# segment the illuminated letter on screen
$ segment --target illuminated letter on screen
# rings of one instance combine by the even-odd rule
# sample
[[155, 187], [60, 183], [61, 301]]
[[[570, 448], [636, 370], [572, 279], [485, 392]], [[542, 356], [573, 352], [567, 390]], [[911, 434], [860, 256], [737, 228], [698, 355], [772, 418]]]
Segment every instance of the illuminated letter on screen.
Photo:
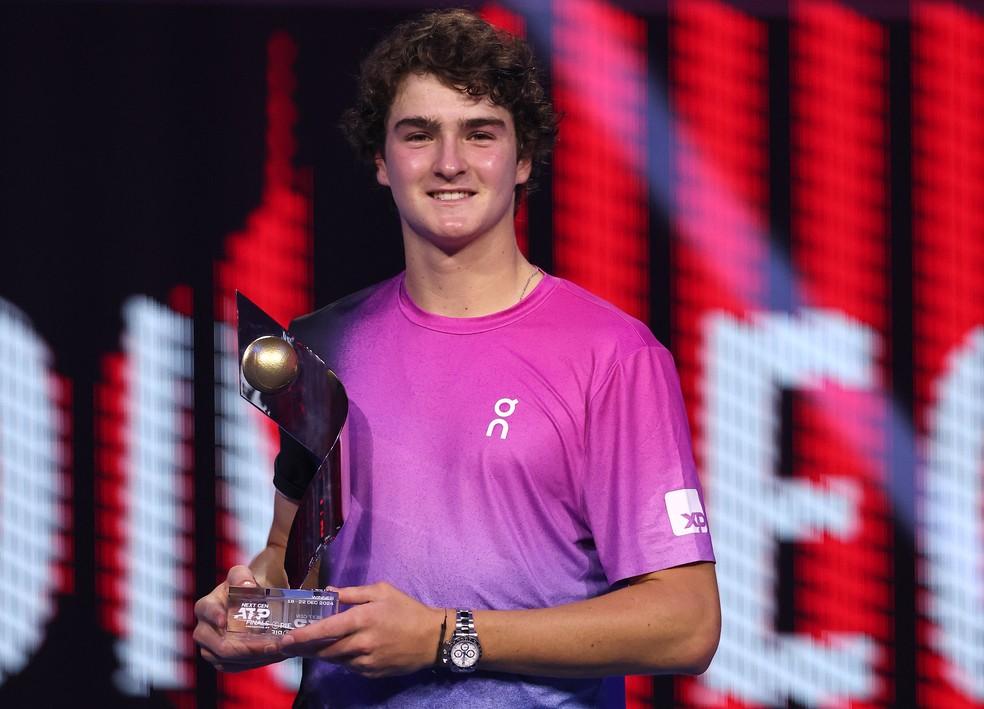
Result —
[[0, 461], [0, 587], [8, 591], [7, 605], [0, 617], [0, 680], [22, 669], [42, 641], [46, 623], [52, 613], [52, 597], [56, 583], [54, 563], [58, 555], [58, 534], [60, 527], [59, 499], [62, 495], [58, 456], [59, 438], [57, 406], [48, 388], [51, 382], [50, 351], [19, 310], [0, 298]]
[[125, 551], [126, 575], [123, 618], [124, 636], [117, 646], [123, 666], [116, 683], [128, 693], [146, 694], [150, 687], [173, 689], [191, 686], [191, 607], [189, 601], [193, 589], [190, 558], [191, 510], [189, 467], [190, 460], [193, 359], [193, 330], [191, 320], [143, 296], [132, 297], [125, 302], [123, 349], [128, 362], [130, 377], [126, 400], [127, 428]]
[[984, 461], [984, 328], [977, 328], [971, 335], [964, 346], [950, 356], [936, 390], [937, 399], [929, 418], [930, 432], [924, 490], [924, 501], [920, 540], [927, 563], [926, 571], [930, 597], [928, 612], [935, 625], [930, 641], [935, 649], [946, 658], [951, 681], [978, 701], [984, 701], [984, 588], [981, 583], [984, 573], [984, 524], [982, 520], [982, 465]]
[[759, 314], [742, 321], [720, 313], [707, 319], [705, 442], [704, 458], [724, 621], [720, 646], [716, 658], [702, 680], [707, 686], [749, 702], [780, 705], [791, 699], [811, 706], [871, 696], [874, 690], [875, 643], [864, 634], [831, 632], [821, 641], [807, 635], [776, 633], [774, 627], [777, 541], [818, 541], [824, 532], [846, 539], [854, 535], [858, 490], [847, 478], [828, 477], [825, 486], [803, 480], [778, 478], [775, 473], [778, 459], [779, 402], [782, 389], [820, 389], [825, 381], [841, 387], [872, 388], [875, 334], [862, 325], [834, 312], [811, 310], [794, 317], [781, 314]]

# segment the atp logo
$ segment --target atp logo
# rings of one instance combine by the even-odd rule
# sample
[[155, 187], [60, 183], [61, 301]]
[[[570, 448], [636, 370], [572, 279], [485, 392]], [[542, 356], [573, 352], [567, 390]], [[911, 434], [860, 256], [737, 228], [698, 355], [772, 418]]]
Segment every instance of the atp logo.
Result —
[[243, 621], [248, 625], [262, 625], [270, 618], [271, 614], [269, 607], [265, 604], [243, 603], [238, 612], [234, 615], [234, 619]]
[[499, 436], [501, 440], [506, 440], [509, 430], [509, 423], [505, 420], [514, 413], [519, 402], [518, 399], [501, 398], [494, 404], [494, 412], [498, 417], [494, 419], [488, 425], [485, 436], [491, 438], [497, 427], [501, 427]]
[[679, 536], [708, 532], [708, 522], [696, 489], [681, 489], [667, 492], [664, 497], [668, 516], [674, 535]]

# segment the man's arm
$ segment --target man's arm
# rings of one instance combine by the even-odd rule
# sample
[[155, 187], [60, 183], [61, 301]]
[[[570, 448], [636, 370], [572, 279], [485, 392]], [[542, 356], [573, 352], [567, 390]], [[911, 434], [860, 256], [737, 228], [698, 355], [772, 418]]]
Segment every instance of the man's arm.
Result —
[[275, 494], [273, 518], [266, 546], [250, 563], [249, 567], [259, 585], [265, 587], [285, 588], [289, 586], [284, 564], [289, 534], [299, 503], [277, 491]]
[[706, 670], [717, 647], [720, 630], [720, 610], [714, 564], [703, 562], [651, 573], [634, 579], [624, 588], [587, 600], [547, 609], [514, 611], [475, 611], [475, 623], [483, 648], [482, 666], [487, 669], [550, 676], [603, 676], [633, 674], [699, 674]]
[[[716, 649], [720, 632], [720, 607], [713, 563], [702, 562], [654, 572], [632, 580], [627, 586], [592, 599], [545, 609], [475, 612], [475, 624], [483, 648], [482, 669], [556, 677], [675, 673], [699, 674], [706, 669]], [[444, 609], [427, 608], [386, 583], [369, 586], [340, 589], [342, 603], [357, 605], [347, 611], [285, 635], [280, 640], [280, 650], [288, 655], [314, 656], [340, 663], [371, 678], [412, 672], [434, 664]], [[449, 625], [454, 622], [451, 608]]]
[[223, 671], [242, 671], [279, 661], [284, 658], [275, 641], [268, 638], [226, 633], [229, 586], [288, 587], [284, 562], [289, 531], [298, 506], [296, 502], [277, 492], [274, 503], [274, 514], [266, 547], [246, 566], [234, 566], [228, 573], [226, 579], [194, 605], [197, 624], [193, 634], [194, 641], [201, 647], [202, 656], [216, 668]]

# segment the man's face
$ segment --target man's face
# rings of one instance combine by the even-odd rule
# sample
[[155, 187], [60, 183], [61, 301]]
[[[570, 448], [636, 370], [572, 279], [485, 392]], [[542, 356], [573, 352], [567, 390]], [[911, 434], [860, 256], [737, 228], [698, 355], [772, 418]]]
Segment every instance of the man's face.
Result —
[[508, 110], [483, 98], [477, 99], [444, 85], [433, 76], [411, 74], [403, 82], [393, 102], [387, 121], [384, 155], [376, 157], [377, 177], [379, 183], [390, 187], [403, 224], [404, 237], [427, 240], [447, 253], [454, 253], [478, 239], [489, 237], [513, 238], [514, 188], [530, 177], [530, 160], [517, 160], [517, 143], [512, 116]]

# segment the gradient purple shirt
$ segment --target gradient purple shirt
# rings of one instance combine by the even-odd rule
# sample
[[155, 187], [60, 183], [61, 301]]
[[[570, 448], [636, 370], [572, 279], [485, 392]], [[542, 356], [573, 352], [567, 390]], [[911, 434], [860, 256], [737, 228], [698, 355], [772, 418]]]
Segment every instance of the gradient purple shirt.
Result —
[[[448, 318], [421, 311], [408, 297], [400, 275], [293, 322], [291, 332], [324, 358], [341, 379], [351, 400], [346, 441], [351, 468], [351, 499], [345, 526], [329, 550], [330, 583], [341, 587], [387, 581], [427, 605], [479, 609], [513, 609], [547, 607], [593, 597], [636, 575], [713, 557], [678, 380], [670, 355], [643, 324], [566, 280], [547, 276], [518, 306], [479, 318]], [[314, 662], [307, 667], [301, 706], [436, 706], [461, 702], [468, 706], [620, 706], [621, 682], [535, 678], [480, 672], [467, 676], [436, 676], [428, 672], [386, 680], [367, 680], [328, 663]], [[291, 494], [281, 478], [288, 461], [278, 461], [278, 487]]]

